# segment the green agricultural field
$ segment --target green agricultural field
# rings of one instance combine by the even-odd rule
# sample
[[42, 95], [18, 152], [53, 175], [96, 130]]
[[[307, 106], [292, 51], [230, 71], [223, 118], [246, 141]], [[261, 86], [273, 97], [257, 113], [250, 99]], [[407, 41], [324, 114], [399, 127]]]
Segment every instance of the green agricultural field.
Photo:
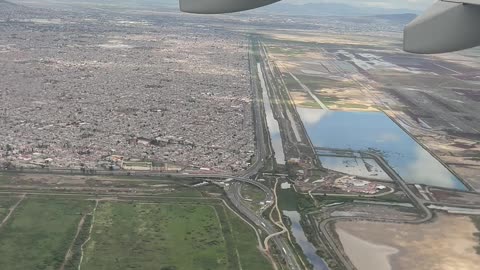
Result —
[[337, 104], [333, 103], [336, 105], [341, 108], [356, 109], [368, 109], [369, 107], [369, 106], [361, 104], [351, 103], [339, 103]]
[[9, 184], [11, 181], [10, 177], [9, 176], [9, 175], [2, 173], [0, 173], [0, 184]]
[[0, 197], [0, 223], [2, 222], [4, 218], [8, 215], [9, 211], [9, 208], [15, 204], [21, 198], [17, 197]]
[[27, 198], [21, 202], [5, 224], [0, 230], [0, 269], [4, 270], [17, 269], [21, 270], [30, 269], [58, 269], [64, 260], [65, 254], [74, 238], [78, 224], [84, 214], [92, 210], [93, 203], [85, 200], [60, 199], [50, 198], [46, 199], [32, 198]]
[[94, 215], [93, 227], [90, 240], [86, 243], [81, 269], [93, 270], [98, 269], [219, 269], [231, 269], [227, 254], [226, 242], [218, 216], [214, 207], [208, 205], [135, 203], [113, 202], [105, 202], [99, 204]]
[[317, 102], [313, 101], [305, 101], [307, 102], [303, 102], [299, 105], [302, 107], [315, 108], [321, 109], [322, 108]]
[[269, 270], [273, 269], [272, 266], [266, 258], [262, 255], [258, 249], [258, 244], [256, 236], [252, 228], [240, 219], [235, 213], [229, 212], [228, 215], [232, 228], [233, 236], [240, 259], [242, 269], [254, 269]]
[[473, 234], [477, 239], [477, 243], [478, 243], [475, 247], [477, 254], [479, 254], [480, 256], [480, 217], [476, 216], [471, 216], [472, 221], [476, 227], [477, 228], [477, 232]]
[[304, 84], [313, 91], [324, 88], [330, 88], [334, 87], [336, 88], [351, 87], [353, 83], [338, 80], [334, 80], [329, 78], [319, 76], [303, 74], [301, 73], [295, 73], [294, 75]]
[[[57, 196], [40, 196], [27, 197], [21, 202], [7, 221], [0, 229], [0, 270], [19, 269], [46, 269], [77, 270], [80, 263], [80, 269], [86, 270], [107, 269], [157, 269], [161, 270], [184, 269], [188, 270], [215, 269], [229, 270], [242, 269], [271, 269], [270, 263], [257, 248], [258, 243], [254, 230], [221, 204], [207, 200], [197, 200], [164, 198], [163, 202], [147, 201], [100, 201], [95, 209], [95, 201], [71, 197]], [[0, 197], [0, 218], [4, 219], [10, 207], [20, 200], [20, 197], [6, 197]]]
[[285, 84], [287, 88], [287, 90], [291, 91], [294, 90], [298, 89], [302, 89], [301, 91], [304, 91], [295, 79], [288, 73], [282, 73], [283, 79]]
[[260, 210], [262, 206], [260, 202], [264, 201], [266, 197], [264, 192], [262, 190], [255, 186], [248, 184], [242, 186], [241, 192], [243, 197], [249, 201], [246, 202], [252, 210], [256, 211]]
[[257, 187], [253, 185], [249, 184], [244, 184], [246, 185], [242, 185], [241, 192], [244, 197], [252, 200], [256, 202], [260, 202], [264, 200], [266, 196], [264, 191]]

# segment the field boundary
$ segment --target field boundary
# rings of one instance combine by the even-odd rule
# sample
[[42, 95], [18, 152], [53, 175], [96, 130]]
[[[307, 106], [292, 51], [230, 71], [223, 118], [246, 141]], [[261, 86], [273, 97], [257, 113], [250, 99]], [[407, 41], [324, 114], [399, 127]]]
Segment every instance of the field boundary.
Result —
[[26, 194], [23, 194], [19, 200], [11, 207], [10, 206], [10, 210], [6, 217], [4, 218], [0, 224], [0, 230], [9, 219], [13, 213], [17, 208], [20, 203], [26, 198]]
[[84, 255], [84, 246], [88, 243], [91, 238], [91, 232], [92, 232], [95, 221], [95, 213], [99, 203], [99, 200], [95, 200], [95, 206], [91, 213], [92, 217], [92, 219], [89, 230], [88, 237], [85, 241], [86, 242], [82, 243], [80, 250], [81, 250], [81, 255], [78, 266], [78, 270], [80, 270]]
[[64, 260], [62, 263], [62, 264], [59, 269], [62, 270], [66, 269], [65, 268], [66, 263], [72, 258], [73, 254], [72, 255], [72, 250], [76, 240], [78, 237], [80, 233], [84, 223], [85, 219], [88, 214], [84, 214], [78, 223], [76, 233], [65, 255]]

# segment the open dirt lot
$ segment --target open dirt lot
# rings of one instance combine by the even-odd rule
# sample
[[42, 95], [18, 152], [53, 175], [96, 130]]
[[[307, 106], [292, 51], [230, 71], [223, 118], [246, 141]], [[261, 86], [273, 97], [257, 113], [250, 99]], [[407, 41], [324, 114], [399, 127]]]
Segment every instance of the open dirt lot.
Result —
[[368, 222], [339, 222], [335, 226], [346, 253], [359, 270], [371, 270], [371, 261], [381, 262], [374, 267], [378, 270], [398, 269], [437, 270], [476, 269], [480, 263], [480, 255], [476, 253], [475, 247], [478, 243], [474, 233], [479, 233], [469, 217], [438, 214], [434, 222], [419, 225], [401, 224], [392, 224]]

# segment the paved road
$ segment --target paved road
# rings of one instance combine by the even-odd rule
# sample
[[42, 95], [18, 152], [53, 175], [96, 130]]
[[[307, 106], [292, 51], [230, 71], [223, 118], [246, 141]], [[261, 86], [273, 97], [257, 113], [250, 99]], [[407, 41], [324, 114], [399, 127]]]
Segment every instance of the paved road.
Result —
[[243, 177], [248, 178], [258, 173], [259, 169], [261, 169], [264, 165], [264, 160], [266, 156], [267, 152], [267, 146], [264, 132], [265, 120], [261, 112], [261, 106], [263, 106], [262, 98], [258, 88], [257, 81], [256, 61], [252, 53], [252, 49], [250, 49], [249, 53], [250, 79], [250, 85], [254, 95], [253, 106], [254, 117], [255, 133], [255, 152], [254, 161], [248, 169], [244, 172], [242, 174]]
[[[266, 194], [266, 200], [270, 201], [272, 205], [274, 202], [274, 198], [272, 190], [266, 186], [257, 181], [251, 180], [247, 178], [235, 178], [233, 183], [228, 188], [226, 191], [228, 197], [232, 203], [239, 211], [259, 228], [264, 231], [269, 235], [279, 232], [276, 226], [262, 216], [262, 214], [255, 212], [247, 206], [240, 193], [242, 184], [246, 183], [254, 185], [263, 190]], [[289, 269], [297, 270], [298, 269], [302, 269], [296, 259], [294, 252], [286, 239], [285, 239], [280, 235], [272, 238], [273, 241], [283, 254]]]
[[[363, 220], [383, 222], [391, 222], [414, 223], [416, 224], [423, 223], [430, 220], [433, 216], [432, 211], [425, 206], [426, 202], [430, 203], [432, 202], [423, 200], [417, 197], [404, 181], [388, 164], [383, 158], [383, 157], [373, 152], [365, 152], [361, 151], [360, 154], [373, 158], [382, 168], [400, 187], [411, 200], [418, 209], [422, 211], [422, 218], [415, 220], [405, 220], [383, 219], [376, 218], [354, 217], [335, 217], [326, 219], [319, 223], [319, 228], [326, 239], [331, 249], [335, 252], [342, 263], [348, 270], [352, 270], [356, 268], [353, 265], [339, 248], [334, 238], [330, 233], [328, 229], [330, 223], [341, 220]], [[342, 149], [324, 148], [316, 148], [322, 150], [334, 151], [339, 154], [343, 151], [351, 153], [351, 151]]]
[[[261, 212], [257, 213], [248, 207], [240, 194], [242, 185], [246, 183], [254, 185], [266, 193], [266, 200], [273, 204], [274, 202], [274, 196], [272, 190], [268, 187], [257, 181], [249, 179], [252, 176], [257, 174], [260, 169], [264, 166], [264, 162], [267, 152], [267, 146], [264, 131], [264, 119], [261, 113], [262, 99], [258, 89], [255, 75], [256, 73], [256, 63], [250, 49], [249, 57], [249, 61], [251, 69], [251, 88], [254, 94], [254, 105], [253, 103], [254, 114], [255, 134], [256, 140], [255, 159], [252, 165], [239, 177], [234, 177], [231, 185], [226, 190], [227, 195], [233, 205], [258, 228], [264, 231], [269, 235], [278, 232], [277, 228], [268, 220], [263, 217]], [[287, 241], [281, 236], [275, 236], [272, 239], [276, 246], [283, 252], [288, 268], [293, 270], [302, 269], [299, 265], [296, 259], [295, 254]]]

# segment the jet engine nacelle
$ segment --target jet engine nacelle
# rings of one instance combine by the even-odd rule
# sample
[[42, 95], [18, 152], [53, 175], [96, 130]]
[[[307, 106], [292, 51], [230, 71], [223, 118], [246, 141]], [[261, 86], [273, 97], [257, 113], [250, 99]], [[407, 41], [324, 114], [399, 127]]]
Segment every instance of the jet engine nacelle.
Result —
[[180, 7], [181, 11], [190, 13], [209, 14], [215, 14], [235, 12], [247, 10], [256, 8], [271, 4], [281, 0], [180, 0]]
[[[438, 53], [449, 52], [474, 47], [480, 45], [480, 0], [439, 0], [428, 10], [423, 14], [407, 25], [404, 32], [404, 50], [408, 52], [419, 53]], [[271, 4], [281, 0], [179, 0], [180, 4], [180, 8], [183, 12], [205, 14], [218, 14], [242, 11], [256, 8]]]
[[480, 45], [480, 0], [443, 0], [437, 2], [429, 9], [406, 26], [404, 33], [404, 50], [408, 52], [421, 53], [439, 53], [455, 51], [473, 47]]

